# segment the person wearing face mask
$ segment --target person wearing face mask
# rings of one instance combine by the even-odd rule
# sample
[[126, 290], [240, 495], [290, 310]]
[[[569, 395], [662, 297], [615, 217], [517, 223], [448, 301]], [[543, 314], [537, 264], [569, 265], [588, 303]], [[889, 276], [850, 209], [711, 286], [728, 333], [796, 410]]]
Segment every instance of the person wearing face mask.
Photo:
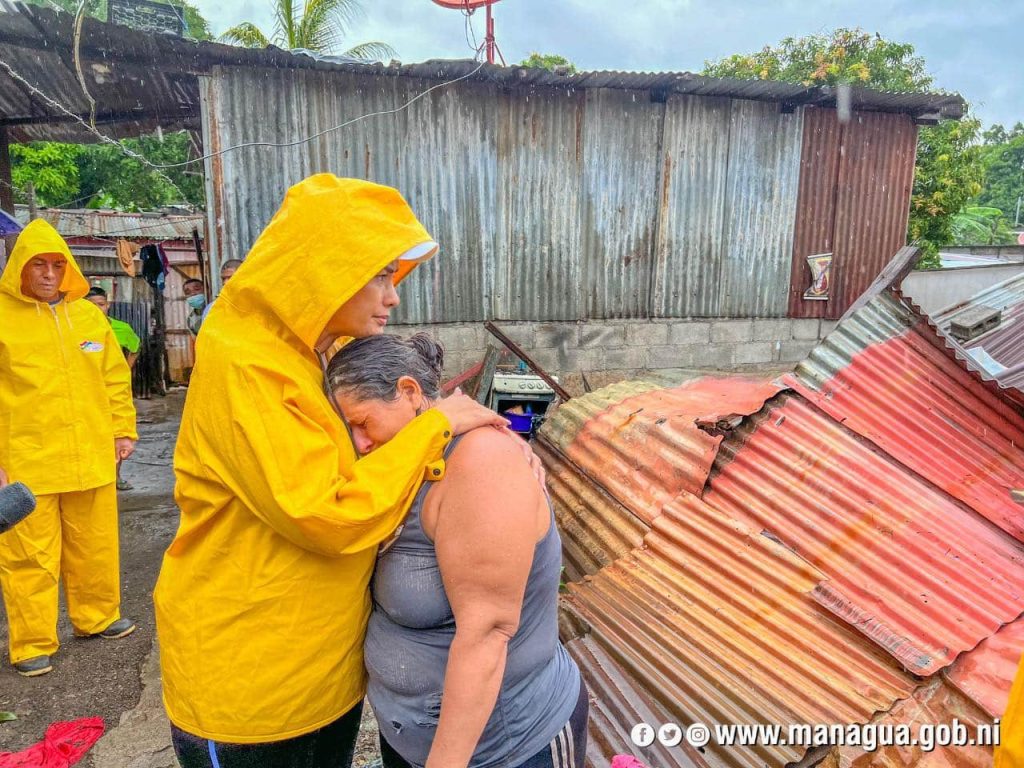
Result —
[[505, 425], [504, 419], [462, 394], [441, 401], [415, 418], [384, 448], [360, 459], [344, 424], [324, 393], [325, 352], [340, 338], [381, 335], [399, 299], [396, 284], [439, 249], [397, 190], [364, 181], [319, 173], [294, 186], [247, 256], [244, 267], [225, 285], [196, 343], [196, 362], [187, 396], [174, 458], [180, 527], [165, 555], [154, 596], [161, 657], [163, 696], [178, 760], [183, 767], [343, 768], [351, 762], [365, 687], [362, 644], [370, 609], [368, 586], [378, 545], [394, 532], [421, 483], [443, 468], [443, 450], [456, 435], [483, 425]]
[[115, 464], [131, 455], [137, 438], [129, 369], [110, 323], [96, 305], [82, 299], [90, 288], [64, 241], [47, 221], [31, 221], [20, 234], [0, 279], [0, 488], [17, 480], [27, 485], [37, 497], [36, 511], [0, 537], [0, 585], [8, 618], [10, 660], [18, 673], [29, 678], [53, 671], [51, 657], [58, 651], [58, 589], [62, 580], [69, 614], [76, 635], [116, 639], [134, 632], [135, 622], [121, 616], [117, 499], [115, 487]]
[[202, 280], [191, 278], [184, 281], [182, 289], [185, 298], [185, 302], [189, 309], [186, 319], [187, 328], [193, 336], [197, 336], [205, 316], [204, 313], [207, 303], [204, 284]]

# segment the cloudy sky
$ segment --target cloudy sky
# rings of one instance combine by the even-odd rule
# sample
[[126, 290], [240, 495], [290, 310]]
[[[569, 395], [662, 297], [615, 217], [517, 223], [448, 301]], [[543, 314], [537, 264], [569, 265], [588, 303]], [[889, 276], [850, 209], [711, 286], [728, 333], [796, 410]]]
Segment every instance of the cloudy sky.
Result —
[[[504, 0], [495, 7], [498, 43], [509, 63], [519, 62], [532, 51], [563, 54], [580, 68], [654, 71], [699, 70], [705, 61], [736, 53], [749, 53], [787, 37], [823, 32], [842, 26], [858, 26], [892, 40], [911, 42], [924, 58], [939, 88], [962, 93], [986, 125], [997, 121], [1009, 125], [1024, 118], [1024, 0], [714, 0]], [[471, 56], [461, 13], [440, 8], [428, 0], [365, 0], [366, 18], [353, 30], [352, 43], [378, 39], [392, 44], [403, 62]], [[254, 21], [269, 32], [272, 28], [271, 0], [197, 0], [216, 35], [239, 21]], [[477, 35], [484, 33], [483, 11], [473, 16]]]

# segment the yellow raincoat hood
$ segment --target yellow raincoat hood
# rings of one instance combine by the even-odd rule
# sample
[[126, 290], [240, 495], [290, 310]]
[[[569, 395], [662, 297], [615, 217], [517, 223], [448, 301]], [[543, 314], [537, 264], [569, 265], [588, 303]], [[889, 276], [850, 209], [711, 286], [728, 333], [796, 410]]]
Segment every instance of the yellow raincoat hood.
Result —
[[397, 191], [367, 182], [322, 174], [295, 185], [213, 307], [198, 336], [196, 357], [175, 454], [176, 500], [181, 511], [180, 527], [166, 554], [154, 596], [160, 643], [164, 702], [172, 722], [189, 733], [218, 741], [250, 743], [279, 741], [314, 731], [340, 717], [364, 697], [362, 644], [370, 607], [368, 588], [378, 545], [396, 529], [430, 466], [434, 468], [451, 436], [448, 420], [434, 409], [421, 414], [385, 446], [359, 459], [343, 425], [322, 390], [322, 374], [314, 349], [328, 322], [345, 301], [396, 258], [409, 257], [398, 277], [438, 249]]
[[30, 222], [19, 235], [0, 280], [0, 290], [14, 297], [29, 301], [36, 301], [22, 292], [22, 272], [31, 259], [42, 254], [60, 254], [67, 259], [67, 267], [59, 290], [64, 294], [64, 299], [70, 302], [85, 297], [89, 289], [89, 284], [81, 271], [64, 240], [48, 222], [37, 219]]
[[219, 296], [245, 314], [287, 328], [305, 347], [312, 349], [332, 316], [350, 298], [393, 260], [402, 259], [394, 282], [402, 280], [416, 264], [433, 256], [439, 249], [396, 189], [359, 180], [319, 173], [290, 188], [281, 207], [255, 243], [241, 267]]

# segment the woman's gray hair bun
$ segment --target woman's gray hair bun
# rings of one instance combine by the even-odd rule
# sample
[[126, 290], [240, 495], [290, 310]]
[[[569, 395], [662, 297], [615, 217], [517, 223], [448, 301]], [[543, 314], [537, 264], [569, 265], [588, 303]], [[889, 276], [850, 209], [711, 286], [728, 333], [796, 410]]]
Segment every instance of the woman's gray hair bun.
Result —
[[440, 397], [440, 387], [444, 357], [443, 348], [427, 334], [419, 333], [407, 339], [392, 335], [378, 335], [352, 341], [334, 356], [327, 368], [328, 387], [331, 393], [341, 390], [352, 394], [360, 400], [394, 400], [397, 396], [397, 382], [403, 376], [410, 376], [418, 382], [426, 397], [433, 399]]
[[439, 378], [442, 374], [444, 363], [444, 348], [425, 332], [420, 332], [408, 338], [408, 342], [414, 348], [426, 364], [437, 373]]

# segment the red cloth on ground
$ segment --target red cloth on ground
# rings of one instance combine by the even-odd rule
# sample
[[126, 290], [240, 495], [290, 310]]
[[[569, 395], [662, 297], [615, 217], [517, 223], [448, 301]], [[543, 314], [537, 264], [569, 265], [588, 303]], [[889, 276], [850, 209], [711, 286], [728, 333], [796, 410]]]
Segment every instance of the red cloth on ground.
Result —
[[78, 762], [104, 733], [104, 721], [98, 717], [90, 717], [68, 722], [60, 722], [50, 725], [45, 732], [43, 741], [34, 745], [26, 750], [16, 753], [0, 752], [0, 768], [68, 768]]
[[614, 755], [612, 761], [611, 768], [646, 768], [646, 766], [634, 757], [630, 755]]

